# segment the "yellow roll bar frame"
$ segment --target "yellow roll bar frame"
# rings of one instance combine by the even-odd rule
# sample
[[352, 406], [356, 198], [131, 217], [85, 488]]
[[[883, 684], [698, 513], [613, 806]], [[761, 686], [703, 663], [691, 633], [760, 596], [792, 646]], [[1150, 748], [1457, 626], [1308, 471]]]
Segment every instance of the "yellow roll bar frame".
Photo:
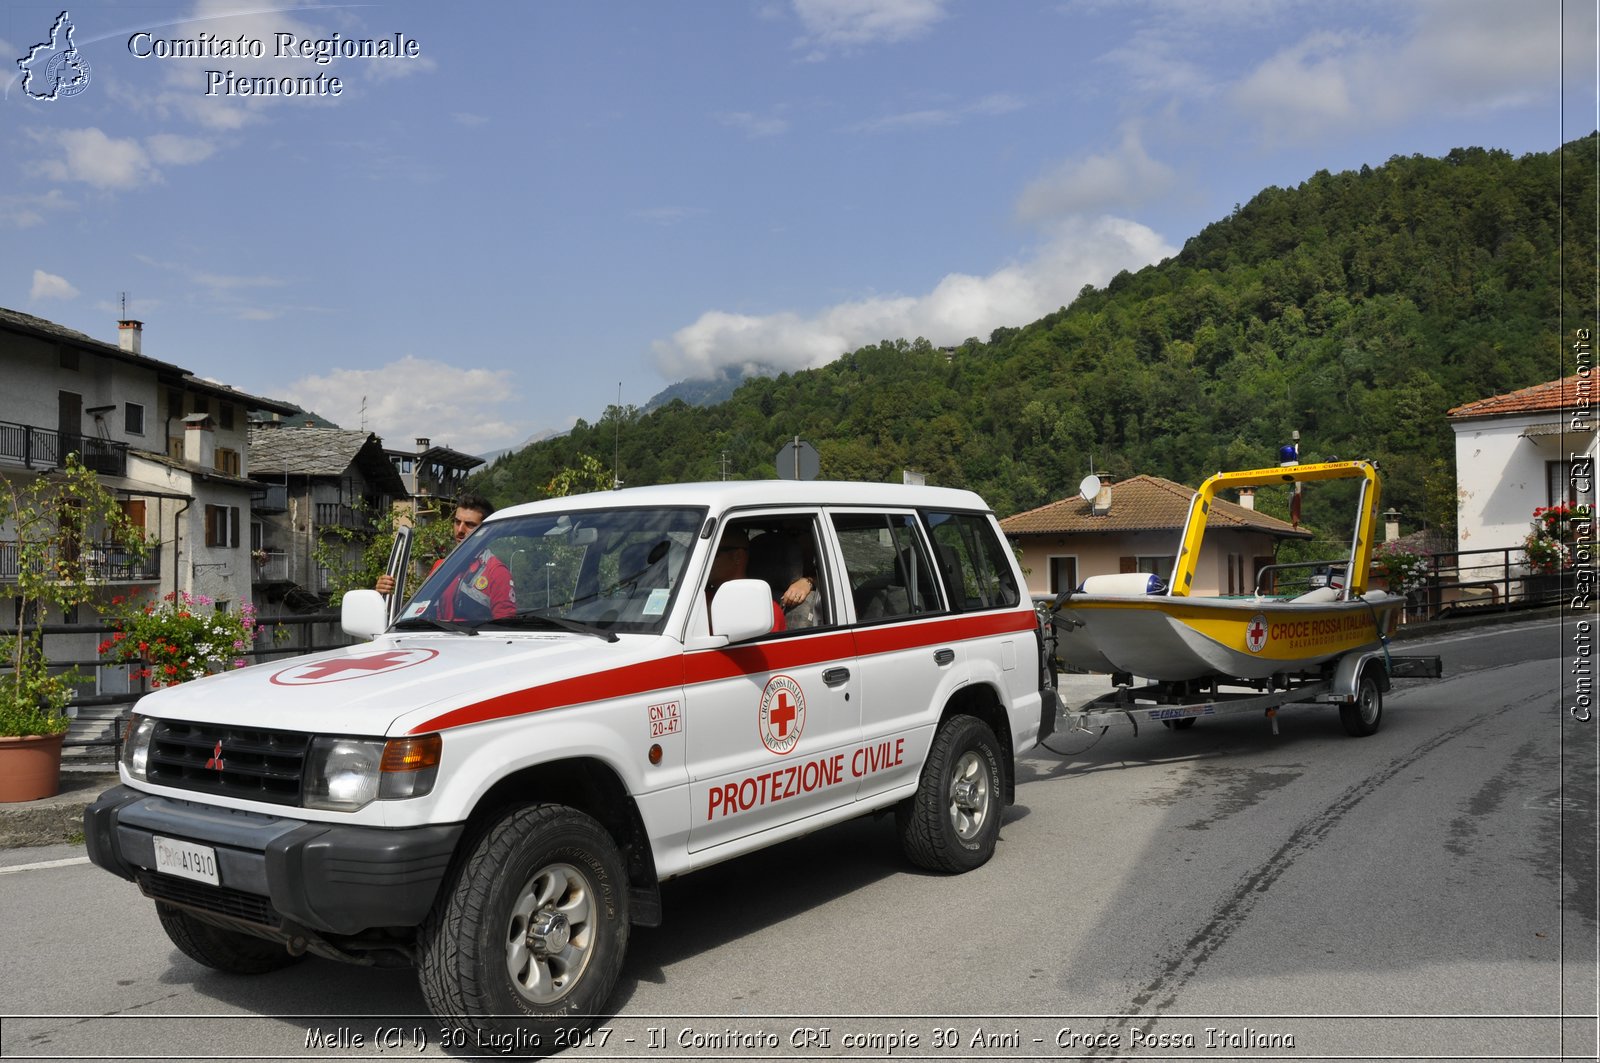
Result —
[[1217, 473], [1203, 482], [1191, 502], [1168, 596], [1189, 597], [1212, 504], [1218, 490], [1243, 487], [1257, 487], [1340, 479], [1363, 479], [1343, 601], [1365, 594], [1373, 549], [1381, 488], [1376, 464], [1368, 461], [1341, 461]]

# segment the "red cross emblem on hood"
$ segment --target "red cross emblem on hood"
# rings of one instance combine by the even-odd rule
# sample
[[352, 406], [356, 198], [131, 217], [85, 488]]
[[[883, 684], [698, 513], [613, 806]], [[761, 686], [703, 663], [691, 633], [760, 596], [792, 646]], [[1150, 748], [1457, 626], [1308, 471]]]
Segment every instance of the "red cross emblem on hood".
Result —
[[293, 665], [274, 674], [270, 681], [276, 685], [295, 686], [335, 682], [390, 672], [424, 663], [437, 655], [439, 651], [428, 649], [409, 649], [327, 659]]

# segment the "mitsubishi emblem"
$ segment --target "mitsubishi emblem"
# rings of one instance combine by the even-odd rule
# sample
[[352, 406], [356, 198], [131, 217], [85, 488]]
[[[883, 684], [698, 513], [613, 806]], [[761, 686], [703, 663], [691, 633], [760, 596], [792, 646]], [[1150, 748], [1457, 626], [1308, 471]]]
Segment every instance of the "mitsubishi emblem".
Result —
[[205, 764], [205, 769], [214, 769], [219, 772], [224, 771], [224, 763], [222, 745], [220, 738], [216, 744], [211, 757]]

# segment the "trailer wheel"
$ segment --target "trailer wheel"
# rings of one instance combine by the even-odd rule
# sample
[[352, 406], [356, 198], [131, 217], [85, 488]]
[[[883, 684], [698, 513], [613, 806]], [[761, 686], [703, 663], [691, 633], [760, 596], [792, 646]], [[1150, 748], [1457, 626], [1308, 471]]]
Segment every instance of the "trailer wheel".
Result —
[[1373, 673], [1369, 670], [1364, 671], [1358, 685], [1355, 703], [1340, 705], [1340, 716], [1342, 725], [1347, 734], [1354, 737], [1364, 737], [1377, 733], [1381, 724], [1383, 705], [1383, 694]]
[[185, 955], [206, 967], [232, 974], [251, 975], [268, 973], [297, 963], [303, 958], [289, 952], [284, 945], [245, 932], [227, 929], [205, 921], [186, 910], [158, 901], [155, 906], [161, 926], [174, 945]]
[[547, 1054], [559, 1046], [550, 1038], [591, 1026], [602, 1013], [620, 972], [629, 934], [626, 884], [621, 857], [608, 831], [590, 816], [561, 805], [515, 807], [480, 834], [418, 935], [418, 967], [423, 995], [437, 1017], [509, 1047], [518, 1054]]
[[947, 720], [935, 736], [923, 768], [917, 793], [896, 807], [896, 820], [905, 854], [914, 863], [929, 870], [960, 873], [975, 869], [989, 860], [997, 842], [1004, 799], [1003, 767], [997, 739], [989, 726], [973, 716], [959, 715]]

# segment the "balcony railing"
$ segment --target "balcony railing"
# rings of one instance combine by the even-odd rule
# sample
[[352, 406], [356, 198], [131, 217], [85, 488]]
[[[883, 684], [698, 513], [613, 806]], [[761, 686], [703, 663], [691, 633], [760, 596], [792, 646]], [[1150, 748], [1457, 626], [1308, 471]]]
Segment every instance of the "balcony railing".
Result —
[[289, 581], [289, 559], [286, 551], [278, 550], [252, 550], [252, 573], [254, 582], [263, 583]]
[[9, 422], [0, 422], [0, 461], [21, 465], [26, 468], [47, 471], [62, 467], [68, 454], [77, 452], [84, 467], [105, 475], [126, 476], [128, 447], [125, 443], [74, 433], [64, 433], [35, 426]]
[[354, 507], [340, 503], [315, 503], [315, 523], [319, 528], [332, 527], [359, 529], [366, 527], [368, 523]]
[[[157, 582], [160, 578], [160, 551], [154, 551], [142, 558], [135, 557], [121, 544], [109, 540], [83, 544], [78, 548], [77, 561], [83, 565], [86, 576], [92, 581], [112, 583]], [[17, 540], [0, 540], [0, 584], [15, 583], [20, 575], [20, 563]]]

